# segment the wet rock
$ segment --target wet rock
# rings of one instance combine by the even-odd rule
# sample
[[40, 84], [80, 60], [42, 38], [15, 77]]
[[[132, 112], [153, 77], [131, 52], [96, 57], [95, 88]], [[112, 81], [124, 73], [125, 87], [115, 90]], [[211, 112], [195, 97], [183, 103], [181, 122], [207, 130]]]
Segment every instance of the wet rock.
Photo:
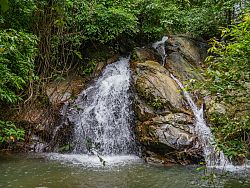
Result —
[[181, 53], [184, 58], [188, 60], [189, 63], [192, 63], [196, 65], [200, 65], [205, 59], [207, 56], [208, 45], [207, 45], [206, 41], [188, 36], [182, 35], [177, 36], [171, 35], [173, 36], [170, 36], [167, 42], [168, 47], [166, 48], [170, 51], [176, 51]]
[[154, 125], [153, 127], [158, 137], [158, 142], [166, 145], [177, 150], [186, 149], [193, 146], [196, 139], [196, 135], [192, 134], [194, 133], [193, 128], [193, 122], [192, 118], [188, 115], [181, 113], [177, 113], [173, 114], [169, 114], [165, 116], [158, 116], [152, 119], [154, 123], [155, 127]]
[[46, 143], [41, 141], [41, 140], [42, 139], [37, 136], [33, 135], [30, 140], [30, 142], [33, 144], [30, 144], [29, 151], [35, 152], [38, 153], [44, 152], [46, 151], [46, 147], [49, 145]]
[[198, 73], [197, 67], [188, 62], [188, 60], [184, 58], [180, 52], [173, 52], [167, 56], [166, 61], [165, 67], [170, 71], [177, 77], [181, 80], [183, 81], [187, 81], [191, 79], [203, 80], [203, 78], [199, 72]]
[[135, 48], [134, 53], [134, 58], [135, 58], [141, 62], [144, 62], [148, 60], [160, 62], [161, 60], [161, 56], [158, 54], [157, 53], [153, 48], [149, 48], [143, 47], [141, 48]]
[[152, 61], [147, 61], [144, 63], [137, 63], [135, 82], [135, 87], [138, 94], [148, 105], [157, 110], [168, 110], [182, 111], [182, 97], [179, 91], [179, 89], [175, 82], [171, 79], [169, 73], [166, 69], [156, 62]]
[[84, 87], [86, 83], [87, 80], [82, 77], [78, 76], [73, 76], [73, 75], [59, 81], [55, 81], [49, 84], [48, 85], [46, 88], [46, 93], [48, 97], [51, 104], [54, 105], [62, 104], [70, 100], [75, 98], [81, 91]]
[[187, 81], [191, 79], [194, 79], [203, 80], [203, 78], [198, 69], [207, 56], [207, 54], [208, 46], [206, 42], [200, 39], [201, 40], [187, 36], [170, 36], [166, 43], [166, 56], [167, 54], [166, 60], [165, 67], [179, 79], [182, 81]]
[[196, 136], [193, 130], [193, 122], [192, 118], [188, 115], [181, 113], [174, 114], [169, 114], [165, 116], [157, 116], [148, 121], [141, 123], [137, 128], [137, 134], [139, 139], [143, 144], [148, 145], [148, 143], [152, 143], [164, 146], [167, 150], [163, 153], [167, 153], [170, 151], [180, 152], [184, 150], [188, 150], [188, 149], [193, 147], [196, 143]]
[[[60, 81], [55, 81], [48, 84], [46, 88], [46, 94], [38, 96], [37, 100], [33, 103], [27, 108], [23, 109], [22, 112], [15, 117], [15, 122], [20, 125], [26, 129], [26, 143], [23, 144], [23, 150], [30, 151], [38, 152], [42, 152], [50, 150], [49, 143], [50, 145], [51, 141], [55, 135], [55, 131], [60, 124], [63, 116], [64, 108], [68, 102], [73, 101], [76, 95], [82, 90], [85, 85], [86, 80], [80, 77], [70, 76]], [[60, 140], [66, 140], [67, 136], [70, 135], [70, 128], [67, 126], [60, 128], [61, 134], [64, 138], [60, 137]]]
[[156, 116], [154, 111], [152, 107], [147, 105], [146, 105], [144, 101], [142, 101], [136, 97], [138, 99], [134, 100], [136, 101], [135, 110], [136, 115], [137, 113], [137, 119], [140, 121], [146, 121]]
[[146, 161], [155, 163], [170, 164], [177, 163], [184, 164], [195, 163], [203, 159], [201, 147], [197, 141], [197, 136], [194, 132], [194, 118], [185, 98], [182, 93], [180, 88], [170, 76], [171, 73], [177, 77], [182, 82], [192, 79], [203, 79], [197, 69], [206, 56], [206, 46], [204, 41], [197, 41], [193, 38], [182, 36], [171, 36], [167, 43], [167, 59], [164, 67], [160, 65], [161, 60], [157, 59], [153, 50], [144, 48], [135, 50], [137, 56], [131, 64], [134, 75], [134, 85], [136, 93], [135, 101], [136, 123], [135, 129], [137, 138], [143, 147], [143, 151]]
[[98, 62], [92, 74], [92, 77], [96, 78], [97, 77], [101, 74], [102, 70], [109, 64], [111, 64], [119, 60], [120, 56], [117, 54], [112, 57], [108, 59], [106, 60], [108, 61], [102, 61]]

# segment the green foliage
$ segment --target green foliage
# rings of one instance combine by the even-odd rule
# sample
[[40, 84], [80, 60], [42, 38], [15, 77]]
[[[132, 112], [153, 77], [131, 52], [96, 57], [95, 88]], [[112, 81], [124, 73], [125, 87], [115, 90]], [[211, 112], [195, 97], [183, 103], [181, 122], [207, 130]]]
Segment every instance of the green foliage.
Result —
[[154, 109], [159, 110], [163, 108], [164, 108], [164, 104], [160, 98], [155, 98], [154, 100], [150, 102], [150, 104]]
[[137, 19], [134, 14], [131, 13], [127, 5], [127, 1], [123, 0], [124, 1], [109, 1], [105, 0], [95, 1], [83, 1], [73, 0], [68, 2], [66, 14], [66, 19], [65, 21], [68, 27], [73, 27], [77, 26], [79, 30], [81, 30], [83, 36], [84, 34], [85, 39], [88, 39], [101, 42], [103, 43], [115, 39], [125, 32], [130, 33], [135, 33], [137, 30]]
[[225, 94], [226, 98], [223, 100], [228, 100], [235, 99], [241, 97], [229, 91], [237, 91], [238, 94], [246, 95], [240, 92], [246, 91], [247, 87], [246, 85], [249, 80], [249, 68], [250, 58], [249, 60], [250, 50], [249, 48], [250, 44], [250, 18], [247, 14], [244, 19], [240, 24], [232, 26], [232, 28], [226, 28], [222, 30], [222, 38], [228, 39], [228, 43], [215, 41], [215, 39], [211, 41], [212, 46], [209, 51], [217, 55], [215, 56], [211, 56], [207, 58], [209, 67], [206, 72], [206, 76], [211, 77], [213, 84], [210, 88], [211, 92], [215, 93], [219, 91], [221, 93]]
[[94, 60], [90, 60], [85, 68], [84, 67], [83, 73], [84, 75], [88, 75], [92, 74], [96, 66], [97, 62]]
[[[241, 159], [246, 157], [248, 153], [247, 150], [247, 144], [246, 142], [247, 136], [250, 132], [250, 129], [249, 124], [250, 126], [249, 116], [237, 117], [238, 116], [235, 117], [229, 114], [227, 114], [223, 116], [216, 114], [212, 114], [210, 118], [209, 118], [212, 123], [217, 126], [212, 129], [215, 134], [217, 139], [216, 140], [218, 144], [218, 147], [224, 151], [225, 155], [226, 155], [230, 158], [241, 160]], [[239, 161], [237, 162], [241, 162], [243, 161]]]
[[135, 5], [134, 10], [138, 19], [139, 37], [147, 38], [153, 40], [158, 37], [168, 32], [177, 32], [181, 30], [182, 20], [183, 15], [180, 8], [179, 8], [177, 3], [173, 1], [153, 0], [154, 1], [144, 0], [138, 0], [140, 1], [135, 1]]
[[183, 1], [179, 0], [171, 0], [167, 1], [161, 0], [139, 0], [134, 2], [135, 6], [135, 12], [138, 19], [138, 26], [140, 31], [140, 35], [147, 38], [151, 37], [153, 39], [160, 36], [164, 33], [188, 33], [192, 35], [210, 37], [218, 34], [218, 28], [222, 26], [226, 26], [231, 23], [233, 17], [233, 13], [234, 5], [240, 2], [240, 0], [219, 1], [209, 0], [203, 0], [197, 1], [187, 0]]
[[58, 149], [59, 154], [60, 153], [64, 153], [71, 152], [73, 148], [73, 145], [71, 144], [67, 144], [63, 146]]
[[9, 7], [8, 2], [8, 0], [1, 0], [0, 3], [0, 11], [2, 12], [6, 12], [7, 11]]
[[12, 144], [17, 141], [23, 141], [24, 139], [25, 131], [22, 129], [16, 127], [15, 124], [9, 121], [1, 121], [0, 119], [0, 144]]
[[235, 3], [239, 2], [239, 0], [222, 1], [204, 0], [197, 1], [187, 0], [183, 1], [179, 0], [102, 0], [95, 1], [83, 0], [66, 0], [56, 1], [40, 0], [42, 1], [28, 0], [24, 1], [18, 0], [8, 0], [8, 11], [0, 13], [0, 26], [4, 29], [13, 28], [17, 30], [24, 30], [34, 33], [39, 39], [39, 56], [38, 61], [40, 69], [38, 71], [39, 73], [50, 77], [55, 72], [65, 72], [75, 62], [82, 64], [85, 58], [84, 48], [95, 47], [99, 43], [113, 45], [115, 50], [119, 49], [116, 45], [122, 45], [130, 40], [132, 45], [136, 45], [136, 43], [145, 44], [160, 38], [163, 34], [178, 33], [190, 33], [194, 35], [205, 36], [210, 36], [218, 33], [218, 27], [227, 25], [228, 20], [232, 19], [232, 11], [226, 12], [232, 9]]
[[22, 30], [25, 29], [25, 30], [30, 29], [31, 31], [31, 28], [34, 18], [32, 15], [34, 11], [35, 11], [37, 7], [36, 8], [35, 0], [24, 0], [26, 1], [20, 0], [3, 0], [5, 5], [4, 11], [1, 12], [0, 17], [0, 19], [2, 15], [2, 24], [0, 21], [0, 26], [3, 28], [12, 28], [17, 30], [22, 29]]
[[34, 69], [34, 60], [36, 52], [36, 39], [33, 35], [22, 32], [18, 32], [12, 29], [0, 31], [0, 39], [1, 43], [0, 50], [0, 101], [11, 103], [15, 103], [22, 98], [17, 94], [25, 87], [25, 85], [33, 79], [34, 75], [33, 71]]
[[[240, 0], [220, 1], [206, 0], [194, 1], [184, 0], [186, 1], [174, 0], [101, 0], [97, 1], [77, 0], [66, 0], [50, 2], [45, 0], [40, 1], [26, 0], [25, 2], [18, 0], [9, 0], [9, 11], [2, 14], [4, 22], [2, 25], [6, 28], [20, 28], [35, 31], [36, 34], [41, 35], [41, 30], [38, 34], [36, 30], [46, 26], [47, 29], [42, 32], [53, 35], [52, 40], [53, 50], [57, 50], [61, 43], [74, 46], [79, 48], [82, 43], [88, 40], [105, 43], [115, 40], [120, 40], [125, 37], [155, 40], [165, 33], [189, 33], [197, 35], [201, 35], [210, 36], [217, 33], [219, 27], [227, 24], [232, 19], [233, 11], [232, 13], [233, 6]], [[78, 50], [77, 48], [72, 50]]]
[[230, 28], [226, 28], [222, 29], [222, 37], [225, 41], [218, 41], [214, 39], [210, 42], [212, 46], [209, 51], [214, 55], [207, 57], [207, 68], [205, 72], [206, 82], [200, 83], [202, 87], [208, 91], [207, 95], [216, 96], [216, 102], [221, 103], [221, 102], [229, 106], [225, 114], [223, 115], [215, 113], [211, 114], [209, 118], [210, 122], [216, 126], [213, 129], [220, 148], [224, 150], [225, 154], [232, 158], [235, 158], [239, 160], [247, 156], [247, 140], [250, 134], [249, 102], [250, 94], [250, 90], [249, 86], [250, 82], [250, 66], [250, 47], [250, 14], [246, 13], [243, 19], [239, 24], [234, 25]]

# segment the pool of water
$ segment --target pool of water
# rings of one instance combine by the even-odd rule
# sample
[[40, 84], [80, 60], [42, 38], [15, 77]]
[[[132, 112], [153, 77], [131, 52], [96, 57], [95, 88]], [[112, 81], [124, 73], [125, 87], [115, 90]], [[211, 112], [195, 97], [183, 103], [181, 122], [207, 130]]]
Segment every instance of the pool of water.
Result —
[[249, 174], [248, 172], [242, 172], [236, 175], [227, 175], [209, 174], [205, 176], [203, 171], [197, 170], [197, 166], [189, 166], [185, 167], [181, 166], [165, 167], [147, 164], [137, 157], [131, 156], [102, 157], [106, 162], [105, 167], [98, 157], [94, 157], [71, 155], [45, 154], [40, 155], [28, 154], [22, 154], [8, 155], [0, 155], [0, 187], [12, 187], [17, 188], [21, 187], [26, 188], [107, 188], [168, 188], [215, 187], [226, 187], [245, 188], [250, 187]]

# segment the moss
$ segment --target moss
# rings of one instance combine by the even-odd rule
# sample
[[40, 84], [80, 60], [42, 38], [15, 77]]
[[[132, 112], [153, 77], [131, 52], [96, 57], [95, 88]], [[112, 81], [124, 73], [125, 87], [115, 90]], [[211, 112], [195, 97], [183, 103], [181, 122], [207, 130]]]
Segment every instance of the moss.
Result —
[[139, 61], [140, 63], [140, 59], [139, 59], [135, 49], [134, 49], [131, 54], [131, 59], [134, 63], [135, 61], [138, 62]]

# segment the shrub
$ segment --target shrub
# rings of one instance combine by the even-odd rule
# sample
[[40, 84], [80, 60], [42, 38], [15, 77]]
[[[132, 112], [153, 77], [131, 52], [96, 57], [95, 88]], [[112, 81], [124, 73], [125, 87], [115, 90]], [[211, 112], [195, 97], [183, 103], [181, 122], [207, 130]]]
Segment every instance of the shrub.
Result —
[[0, 101], [10, 103], [14, 103], [22, 99], [18, 94], [26, 85], [29, 82], [34, 78], [34, 60], [36, 53], [36, 47], [37, 41], [35, 36], [24, 32], [14, 30], [10, 29], [8, 30], [4, 30], [0, 31], [0, 39], [1, 43], [0, 48]]
[[21, 140], [22, 141], [24, 140], [24, 136], [25, 132], [24, 130], [16, 127], [15, 124], [9, 121], [1, 121], [0, 119], [0, 145], [3, 144], [12, 144], [17, 141]]
[[201, 87], [207, 90], [207, 95], [215, 96], [218, 103], [223, 103], [229, 107], [224, 115], [213, 113], [209, 118], [210, 121], [214, 126], [213, 130], [220, 148], [224, 150], [225, 154], [232, 158], [239, 158], [246, 157], [248, 152], [247, 146], [249, 144], [250, 127], [249, 106], [250, 90], [249, 86], [250, 82], [250, 47], [250, 13], [246, 13], [243, 19], [239, 23], [234, 25], [229, 28], [224, 28], [222, 31], [222, 38], [225, 40], [219, 41], [215, 39], [210, 42], [212, 46], [209, 51], [213, 54], [207, 58], [205, 76], [207, 78], [206, 82], [200, 83]]

